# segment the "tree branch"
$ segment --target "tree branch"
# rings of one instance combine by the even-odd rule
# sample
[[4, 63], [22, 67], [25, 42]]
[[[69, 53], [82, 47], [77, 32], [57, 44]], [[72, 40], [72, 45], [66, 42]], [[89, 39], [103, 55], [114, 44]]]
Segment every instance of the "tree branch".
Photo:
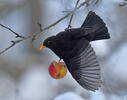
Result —
[[15, 38], [25, 38], [25, 37], [20, 35], [14, 31], [10, 28], [2, 24], [0, 24], [1, 27], [2, 25], [2, 27], [7, 29], [13, 33], [15, 36], [16, 34]]
[[24, 39], [20, 39], [15, 41], [11, 41], [12, 44], [8, 47], [4, 49], [4, 50], [0, 52], [0, 56], [2, 54], [17, 44], [24, 40], [29, 39], [27, 38], [22, 38]]
[[95, 3], [96, 4], [100, 1], [98, 0], [96, 0]]
[[[68, 26], [68, 29], [71, 28], [71, 24], [73, 17], [74, 13], [72, 13]], [[80, 0], [77, 0], [75, 7], [74, 11], [76, 9], [78, 4]]]
[[73, 16], [74, 12], [78, 9], [84, 6], [84, 5], [88, 6], [88, 4], [89, 0], [87, 0], [83, 2], [78, 6], [77, 6], [80, 0], [77, 0], [75, 7], [73, 11], [71, 11], [61, 18], [57, 20], [57, 21], [50, 25], [44, 28], [43, 29], [40, 23], [38, 24], [40, 28], [40, 32], [40, 33], [37, 33], [31, 35], [26, 37], [23, 36], [18, 33], [17, 33], [10, 28], [2, 24], [0, 24], [0, 26], [1, 26], [12, 32], [15, 36], [15, 38], [21, 38], [21, 39], [14, 41], [10, 41], [13, 43], [8, 47], [4, 49], [4, 50], [0, 52], [0, 55], [7, 51], [8, 50], [13, 47], [17, 44], [27, 39], [32, 39], [32, 41], [35, 40], [36, 36], [40, 34], [42, 33], [41, 32], [42, 32], [51, 28], [59, 23], [65, 19], [69, 16], [72, 15], [68, 26], [70, 26]]
[[0, 52], [0, 55], [5, 52], [9, 49], [13, 47], [13, 46], [16, 44], [12, 42], [12, 44], [8, 47], [4, 49], [4, 50]]
[[[89, 0], [87, 0], [83, 2], [77, 7], [72, 11], [69, 11], [68, 15], [67, 13], [66, 15], [55, 22], [47, 27], [46, 27], [42, 29], [41, 28], [41, 32], [47, 30], [52, 27], [54, 26], [66, 18], [72, 14], [78, 9], [84, 6], [85, 4], [87, 7]], [[79, 0], [77, 0], [76, 6], [77, 5], [78, 5]]]
[[119, 5], [120, 7], [125, 6], [127, 5], [127, 2], [122, 2], [124, 3], [119, 3]]
[[58, 20], [52, 24], [47, 27], [46, 27], [42, 29], [41, 28], [41, 32], [49, 29], [57, 24], [66, 18], [70, 15], [72, 14], [70, 13], [68, 13], [68, 14]]

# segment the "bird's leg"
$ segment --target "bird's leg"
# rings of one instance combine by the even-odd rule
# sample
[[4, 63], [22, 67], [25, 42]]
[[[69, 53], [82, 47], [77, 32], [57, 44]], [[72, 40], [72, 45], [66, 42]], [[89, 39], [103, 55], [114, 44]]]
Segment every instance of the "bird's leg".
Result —
[[70, 28], [66, 28], [65, 31], [68, 31], [69, 29]]
[[61, 57], [59, 60], [60, 63], [61, 59]]

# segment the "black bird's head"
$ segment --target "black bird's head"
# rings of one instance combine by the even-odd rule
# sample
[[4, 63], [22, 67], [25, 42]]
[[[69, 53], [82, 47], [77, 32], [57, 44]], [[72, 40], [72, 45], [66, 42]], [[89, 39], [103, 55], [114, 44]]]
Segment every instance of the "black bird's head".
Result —
[[50, 36], [52, 37], [48, 37], [45, 41], [44, 39], [43, 45], [40, 47], [40, 51], [41, 50], [46, 47], [52, 49], [54, 49], [56, 44], [55, 43], [55, 36]]

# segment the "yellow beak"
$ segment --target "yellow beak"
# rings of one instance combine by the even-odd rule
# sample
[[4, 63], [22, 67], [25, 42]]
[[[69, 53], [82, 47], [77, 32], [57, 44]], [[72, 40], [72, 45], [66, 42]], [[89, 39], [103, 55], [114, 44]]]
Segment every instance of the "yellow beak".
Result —
[[42, 45], [40, 48], [40, 50], [44, 49], [46, 46]]

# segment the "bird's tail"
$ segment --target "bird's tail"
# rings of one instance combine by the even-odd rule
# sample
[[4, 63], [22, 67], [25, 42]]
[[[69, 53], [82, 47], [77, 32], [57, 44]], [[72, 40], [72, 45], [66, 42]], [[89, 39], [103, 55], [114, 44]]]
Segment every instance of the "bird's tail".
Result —
[[90, 11], [86, 19], [82, 25], [81, 28], [83, 28], [87, 31], [88, 29], [88, 35], [87, 33], [86, 38], [90, 41], [92, 41], [104, 39], [109, 39], [110, 37], [110, 33], [109, 35], [107, 27], [106, 28], [105, 24], [101, 18], [93, 12], [91, 11]]

